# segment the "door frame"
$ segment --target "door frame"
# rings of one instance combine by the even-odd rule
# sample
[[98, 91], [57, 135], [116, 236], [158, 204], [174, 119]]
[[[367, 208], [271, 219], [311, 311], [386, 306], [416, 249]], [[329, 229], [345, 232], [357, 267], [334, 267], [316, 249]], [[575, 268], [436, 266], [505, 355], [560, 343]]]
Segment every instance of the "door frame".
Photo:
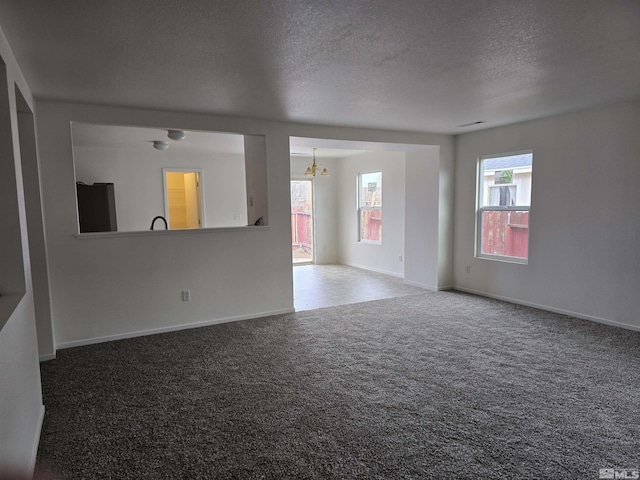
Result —
[[206, 228], [205, 213], [205, 196], [203, 182], [204, 184], [203, 172], [202, 168], [192, 168], [170, 167], [163, 167], [162, 170], [163, 197], [164, 205], [164, 214], [168, 227], [170, 224], [167, 187], [166, 182], [166, 173], [169, 172], [198, 173], [199, 181], [200, 211], [200, 215], [201, 223], [200, 228]]

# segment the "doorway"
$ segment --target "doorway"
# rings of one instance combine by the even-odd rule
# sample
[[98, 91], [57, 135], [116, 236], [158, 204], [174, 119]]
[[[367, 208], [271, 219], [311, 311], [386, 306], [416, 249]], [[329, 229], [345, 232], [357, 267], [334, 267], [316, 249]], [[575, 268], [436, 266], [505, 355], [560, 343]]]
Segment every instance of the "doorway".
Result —
[[45, 239], [40, 180], [36, 142], [34, 115], [22, 93], [16, 84], [15, 90], [18, 126], [18, 133], [24, 192], [29, 252], [31, 263], [31, 274], [35, 316], [39, 355], [41, 361], [48, 360], [55, 358], [55, 348], [51, 311], [51, 305], [47, 250]]
[[291, 221], [292, 243], [292, 261], [294, 265], [314, 263], [314, 233], [313, 202], [313, 181], [310, 179], [302, 179], [300, 180], [291, 180]]
[[165, 211], [167, 218], [169, 229], [182, 229], [203, 228], [202, 216], [202, 206], [201, 171], [196, 169], [191, 170], [169, 169], [164, 169], [165, 201]]

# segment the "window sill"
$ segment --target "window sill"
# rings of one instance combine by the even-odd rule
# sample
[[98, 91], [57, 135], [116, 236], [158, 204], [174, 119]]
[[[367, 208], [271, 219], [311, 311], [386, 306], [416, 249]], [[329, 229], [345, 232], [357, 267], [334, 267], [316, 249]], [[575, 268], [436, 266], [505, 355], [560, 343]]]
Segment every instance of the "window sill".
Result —
[[24, 296], [24, 293], [20, 293], [18, 294], [12, 294], [4, 295], [0, 297], [0, 332], [4, 327], [9, 319], [13, 314], [20, 302]]
[[477, 255], [476, 258], [484, 260], [495, 261], [505, 263], [515, 264], [522, 265], [528, 265], [528, 258], [508, 257], [496, 255], [489, 255], [483, 254], [485, 255]]
[[271, 226], [251, 226], [225, 227], [202, 228], [171, 230], [151, 230], [123, 232], [93, 232], [74, 234], [73, 236], [78, 240], [105, 238], [114, 238], [142, 236], [175, 235], [180, 235], [207, 234], [225, 232], [270, 231]]

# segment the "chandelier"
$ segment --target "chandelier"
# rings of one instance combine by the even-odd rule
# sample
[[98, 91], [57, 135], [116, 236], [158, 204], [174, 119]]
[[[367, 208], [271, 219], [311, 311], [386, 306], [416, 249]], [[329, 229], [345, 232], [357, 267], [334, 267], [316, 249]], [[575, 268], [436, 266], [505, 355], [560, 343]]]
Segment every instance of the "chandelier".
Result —
[[322, 176], [329, 176], [329, 173], [326, 167], [322, 164], [318, 164], [316, 161], [315, 154], [316, 148], [313, 148], [313, 158], [312, 163], [310, 163], [306, 170], [304, 174], [306, 176], [311, 176], [315, 177], [318, 172]]

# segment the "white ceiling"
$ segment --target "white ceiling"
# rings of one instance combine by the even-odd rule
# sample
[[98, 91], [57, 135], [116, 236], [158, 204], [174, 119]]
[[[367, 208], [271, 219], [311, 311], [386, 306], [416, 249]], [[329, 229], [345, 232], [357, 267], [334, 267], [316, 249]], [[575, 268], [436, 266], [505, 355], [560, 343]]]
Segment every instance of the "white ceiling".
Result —
[[153, 149], [153, 141], [165, 141], [169, 143], [169, 148], [186, 152], [209, 153], [244, 154], [244, 136], [238, 134], [198, 131], [185, 131], [185, 139], [178, 141], [171, 140], [167, 137], [168, 129], [123, 126], [87, 124], [74, 122], [72, 126], [72, 137], [74, 146], [84, 146], [134, 149], [143, 148]]
[[[185, 138], [177, 142], [168, 138], [168, 129], [162, 128], [91, 124], [72, 122], [72, 139], [74, 147], [103, 147], [125, 149], [153, 149], [153, 141], [166, 141], [170, 149], [184, 152], [206, 154], [244, 154], [244, 135], [231, 133], [185, 130]], [[371, 151], [410, 151], [423, 150], [430, 147], [423, 145], [391, 144], [385, 143], [334, 140], [299, 137], [290, 137], [290, 155], [300, 157], [312, 157], [314, 147], [318, 158], [343, 158]]]
[[425, 150], [431, 147], [424, 145], [417, 145], [393, 143], [353, 141], [299, 137], [290, 137], [290, 152], [292, 156], [306, 156], [311, 157], [315, 148], [317, 158], [343, 158], [373, 151], [390, 151], [405, 152]]
[[[100, 1], [3, 0], [0, 4], [0, 22], [36, 98], [192, 112], [223, 114], [313, 123], [449, 133], [461, 133], [589, 107], [619, 100], [640, 98], [640, 0], [226, 0], [216, 1], [120, 0]], [[476, 121], [487, 122], [476, 126], [458, 127]]]

